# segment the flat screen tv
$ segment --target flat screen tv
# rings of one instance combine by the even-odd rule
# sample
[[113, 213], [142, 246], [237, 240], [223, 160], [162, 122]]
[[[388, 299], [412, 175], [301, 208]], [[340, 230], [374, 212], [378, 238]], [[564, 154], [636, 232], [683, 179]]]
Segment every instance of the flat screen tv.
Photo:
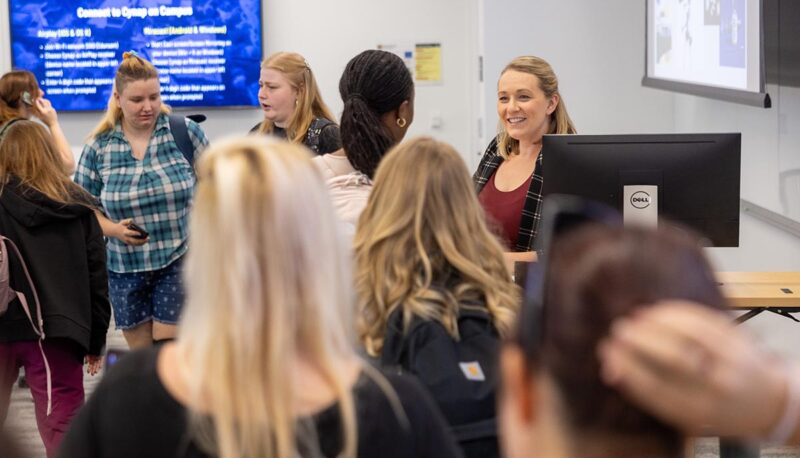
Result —
[[123, 52], [132, 50], [151, 61], [159, 70], [163, 101], [177, 107], [216, 107], [257, 106], [259, 63], [262, 57], [261, 0], [19, 0], [9, 0], [12, 67], [29, 70], [35, 74], [43, 90], [58, 111], [87, 111], [104, 109], [111, 94], [115, 70], [121, 61]]

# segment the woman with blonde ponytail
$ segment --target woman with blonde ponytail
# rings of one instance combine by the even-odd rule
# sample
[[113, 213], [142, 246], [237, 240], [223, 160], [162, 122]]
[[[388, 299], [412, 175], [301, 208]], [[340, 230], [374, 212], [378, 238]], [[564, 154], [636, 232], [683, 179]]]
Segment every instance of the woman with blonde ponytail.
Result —
[[195, 182], [193, 161], [209, 142], [201, 128], [192, 120], [185, 118], [185, 135], [191, 141], [193, 156], [184, 153], [176, 141], [168, 106], [162, 103], [157, 69], [150, 62], [132, 51], [124, 53], [114, 81], [114, 90], [103, 118], [92, 132], [79, 161], [74, 180], [101, 202], [103, 209], [96, 214], [108, 242], [107, 246], [110, 294], [117, 328], [121, 328], [130, 348], [137, 348], [173, 338], [183, 302], [181, 275], [182, 258], [187, 249], [188, 219]]
[[64, 444], [63, 457], [159, 457], [214, 456], [223, 458], [366, 457], [453, 457], [459, 454], [441, 415], [414, 378], [380, 374], [360, 360], [353, 347], [353, 301], [348, 249], [339, 241], [333, 209], [320, 176], [307, 151], [298, 145], [251, 136], [213, 144], [199, 161], [197, 198], [191, 224], [192, 235], [186, 273], [188, 290], [187, 309], [180, 322], [177, 341], [125, 356], [103, 381], [76, 420]]
[[291, 52], [279, 52], [272, 55], [261, 64], [258, 98], [264, 114], [264, 120], [251, 129], [250, 133], [270, 134], [297, 143], [303, 144], [319, 155], [330, 153], [341, 148], [339, 129], [331, 112], [323, 100], [313, 73], [307, 61], [299, 54]]
[[[358, 295], [358, 332], [368, 354], [379, 359], [384, 367], [397, 367], [420, 378], [440, 406], [468, 457], [499, 457], [495, 419], [496, 355], [501, 337], [507, 334], [519, 305], [519, 295], [506, 267], [501, 246], [487, 228], [465, 164], [459, 155], [450, 145], [423, 136], [401, 144], [390, 151], [378, 167], [373, 191], [360, 219], [354, 242], [356, 257], [356, 288]], [[465, 377], [463, 371], [469, 371], [475, 378]]]
[[498, 83], [497, 109], [500, 120], [499, 134], [489, 145], [473, 177], [480, 201], [486, 212], [488, 218], [504, 244], [508, 261], [535, 261], [536, 255], [533, 249], [538, 230], [542, 196], [542, 137], [546, 134], [575, 134], [576, 130], [569, 116], [558, 86], [558, 80], [551, 66], [542, 58], [531, 56], [521, 56], [512, 60], [501, 73]]

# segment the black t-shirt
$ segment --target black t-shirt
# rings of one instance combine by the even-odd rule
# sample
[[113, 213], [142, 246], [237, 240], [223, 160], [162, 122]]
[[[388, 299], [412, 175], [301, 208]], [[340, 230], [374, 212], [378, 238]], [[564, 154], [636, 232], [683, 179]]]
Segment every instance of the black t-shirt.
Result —
[[[206, 457], [189, 439], [187, 427], [187, 410], [165, 390], [156, 372], [157, 349], [149, 349], [127, 355], [109, 372], [74, 420], [62, 443], [59, 456], [63, 458], [120, 457], [147, 457], [151, 458]], [[416, 380], [407, 376], [385, 375], [401, 404], [409, 423], [399, 419], [385, 393], [372, 379], [363, 373], [353, 388], [358, 429], [358, 457], [460, 457], [461, 453], [442, 416], [433, 402]], [[323, 456], [334, 457], [341, 451], [341, 424], [338, 405], [333, 405], [310, 418], [316, 427]]]

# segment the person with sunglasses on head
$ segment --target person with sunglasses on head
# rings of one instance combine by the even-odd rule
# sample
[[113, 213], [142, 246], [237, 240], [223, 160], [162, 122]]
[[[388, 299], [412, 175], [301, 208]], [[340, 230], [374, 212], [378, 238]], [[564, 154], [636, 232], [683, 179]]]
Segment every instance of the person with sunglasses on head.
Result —
[[545, 458], [589, 456], [596, 458], [629, 457], [675, 458], [684, 457], [687, 435], [675, 424], [663, 421], [632, 402], [618, 390], [605, 384], [597, 349], [600, 342], [607, 338], [616, 320], [645, 312], [653, 303], [663, 300], [686, 300], [704, 304], [707, 309], [722, 310], [725, 300], [696, 238], [683, 231], [664, 229], [625, 228], [596, 223], [585, 223], [557, 236], [545, 252], [542, 293], [527, 300], [520, 314], [516, 333], [503, 349], [501, 359], [502, 387], [499, 403], [505, 455], [510, 458], [536, 456]]
[[264, 114], [264, 120], [251, 129], [251, 133], [271, 135], [304, 145], [319, 155], [331, 153], [341, 148], [339, 129], [330, 110], [323, 100], [315, 77], [308, 63], [300, 54], [291, 52], [277, 52], [262, 62], [260, 73], [258, 99]]
[[66, 175], [70, 175], [74, 172], [76, 165], [75, 159], [70, 145], [58, 121], [58, 114], [48, 99], [44, 98], [44, 92], [40, 87], [33, 73], [25, 70], [15, 70], [0, 76], [0, 141], [3, 136], [3, 126], [16, 119], [28, 119], [35, 117], [41, 120], [48, 128], [55, 144]]

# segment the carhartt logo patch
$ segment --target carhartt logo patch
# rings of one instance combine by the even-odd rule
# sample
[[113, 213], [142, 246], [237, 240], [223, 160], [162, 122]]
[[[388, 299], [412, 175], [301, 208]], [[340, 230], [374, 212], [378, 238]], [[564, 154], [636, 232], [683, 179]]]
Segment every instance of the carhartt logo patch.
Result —
[[473, 381], [485, 381], [485, 376], [483, 371], [480, 365], [476, 360], [472, 362], [464, 362], [458, 363], [461, 369], [467, 379]]

